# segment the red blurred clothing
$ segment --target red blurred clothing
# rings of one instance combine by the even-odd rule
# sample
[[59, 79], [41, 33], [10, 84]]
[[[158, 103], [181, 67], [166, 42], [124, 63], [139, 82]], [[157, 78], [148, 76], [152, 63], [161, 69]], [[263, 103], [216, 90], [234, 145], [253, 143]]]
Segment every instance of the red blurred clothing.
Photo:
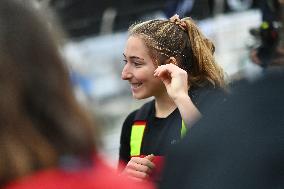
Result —
[[128, 189], [154, 189], [154, 187], [151, 183], [143, 182], [137, 182], [130, 180], [124, 176], [118, 174], [115, 170], [111, 168], [103, 162], [100, 158], [96, 157], [94, 162], [94, 166], [90, 168], [85, 169], [76, 171], [68, 172], [61, 169], [51, 169], [37, 172], [31, 176], [27, 176], [18, 180], [11, 182], [2, 189], [121, 189], [119, 188]]

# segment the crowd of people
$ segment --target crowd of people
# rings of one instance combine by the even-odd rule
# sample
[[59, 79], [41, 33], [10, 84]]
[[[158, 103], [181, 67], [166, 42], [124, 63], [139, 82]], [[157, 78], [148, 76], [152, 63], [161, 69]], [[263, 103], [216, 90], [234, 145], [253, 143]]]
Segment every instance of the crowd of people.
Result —
[[6, 189], [24, 189], [28, 188], [55, 189], [135, 188], [140, 189], [165, 188], [261, 188], [284, 188], [284, 101], [282, 95], [284, 91], [284, 70], [280, 68], [266, 73], [259, 80], [252, 82], [241, 80], [232, 88], [225, 82], [223, 70], [214, 59], [215, 46], [200, 30], [191, 18], [180, 18], [177, 14], [168, 19], [157, 19], [141, 22], [131, 25], [123, 54], [125, 64], [121, 74], [122, 79], [129, 82], [133, 98], [139, 100], [153, 97], [150, 101], [128, 115], [123, 124], [121, 133], [118, 170], [109, 167], [98, 153], [97, 140], [100, 136], [96, 131], [97, 123], [79, 103], [75, 97], [70, 78], [70, 74], [60, 50], [61, 46], [64, 41], [64, 32], [51, 14], [34, 5], [32, 1], [0, 0], [0, 152], [0, 187]]

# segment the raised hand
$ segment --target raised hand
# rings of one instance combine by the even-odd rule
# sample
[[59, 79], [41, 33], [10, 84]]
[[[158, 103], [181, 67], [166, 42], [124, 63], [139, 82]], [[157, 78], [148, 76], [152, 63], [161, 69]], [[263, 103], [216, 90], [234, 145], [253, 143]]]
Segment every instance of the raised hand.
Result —
[[158, 67], [154, 72], [154, 76], [160, 78], [163, 82], [166, 87], [167, 91], [169, 95], [174, 101], [178, 98], [182, 96], [187, 96], [188, 94], [188, 83], [187, 78], [188, 76], [186, 71], [180, 68], [174, 64], [170, 63], [171, 64], [167, 64], [159, 66]]
[[188, 76], [186, 71], [180, 68], [174, 64], [170, 63], [171, 64], [167, 64], [159, 66], [158, 67], [154, 72], [154, 76], [160, 78], [164, 84], [167, 90], [168, 95], [171, 97], [177, 106], [181, 114], [183, 120], [186, 124], [187, 126], [191, 127], [196, 121], [200, 119], [201, 115], [199, 111], [195, 106], [188, 95], [189, 86], [188, 85], [188, 79], [187, 81]]

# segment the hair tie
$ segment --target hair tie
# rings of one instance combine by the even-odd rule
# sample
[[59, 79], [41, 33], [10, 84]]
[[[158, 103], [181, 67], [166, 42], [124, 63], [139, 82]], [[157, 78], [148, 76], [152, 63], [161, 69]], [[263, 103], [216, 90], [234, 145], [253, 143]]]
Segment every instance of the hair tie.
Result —
[[182, 20], [178, 17], [180, 16], [176, 14], [170, 18], [169, 21], [173, 23], [174, 23], [179, 26], [182, 30], [187, 31], [187, 26], [185, 22], [185, 21]]

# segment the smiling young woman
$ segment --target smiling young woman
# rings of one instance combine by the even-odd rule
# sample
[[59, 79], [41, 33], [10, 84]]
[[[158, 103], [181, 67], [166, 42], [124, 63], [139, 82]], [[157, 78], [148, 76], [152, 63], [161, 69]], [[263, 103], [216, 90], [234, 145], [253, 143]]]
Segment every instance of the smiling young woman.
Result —
[[217, 90], [221, 90], [225, 89], [225, 83], [222, 69], [216, 63], [213, 56], [214, 50], [214, 46], [200, 31], [190, 18], [180, 19], [176, 15], [168, 20], [151, 20], [133, 25], [129, 29], [129, 36], [124, 51], [125, 65], [122, 72], [122, 79], [128, 81], [131, 87], [132, 94], [135, 99], [143, 99], [154, 96], [154, 100], [147, 103], [139, 109], [134, 111], [125, 119], [122, 130], [120, 145], [120, 152], [119, 156], [121, 161], [127, 164], [122, 172], [133, 178], [141, 180], [150, 177], [157, 181], [159, 180], [159, 174], [161, 170], [164, 156], [168, 148], [179, 141], [186, 132], [194, 123], [200, 119], [204, 99]]
[[135, 37], [129, 37], [126, 46], [124, 54], [125, 58], [125, 64], [124, 68], [122, 72], [122, 79], [127, 80], [130, 84], [132, 93], [134, 98], [138, 99], [142, 99], [147, 98], [151, 96], [156, 96], [165, 93], [166, 91], [165, 87], [160, 79], [154, 76], [154, 71], [156, 68], [155, 63], [147, 52], [147, 48], [142, 39]]

